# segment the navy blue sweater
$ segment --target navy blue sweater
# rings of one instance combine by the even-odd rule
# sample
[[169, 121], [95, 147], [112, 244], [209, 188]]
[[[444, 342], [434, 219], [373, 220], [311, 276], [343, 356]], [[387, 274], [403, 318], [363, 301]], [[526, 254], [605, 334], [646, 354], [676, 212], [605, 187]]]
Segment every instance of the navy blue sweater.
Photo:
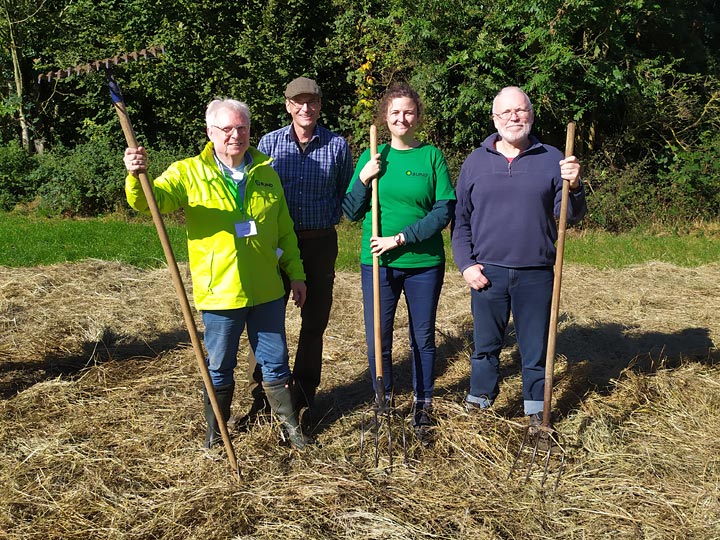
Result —
[[[471, 153], [462, 166], [456, 190], [457, 202], [452, 237], [452, 247], [455, 263], [461, 272], [475, 264], [484, 263], [516, 268], [527, 267], [552, 266], [555, 261], [557, 233], [556, 218], [559, 214], [563, 181], [560, 175], [559, 161], [565, 157], [558, 149], [541, 143], [534, 135], [530, 137], [531, 146], [511, 161], [494, 149], [494, 142], [500, 135], [493, 134]], [[570, 195], [568, 206], [568, 223], [576, 223], [584, 216], [587, 209], [583, 187]]]

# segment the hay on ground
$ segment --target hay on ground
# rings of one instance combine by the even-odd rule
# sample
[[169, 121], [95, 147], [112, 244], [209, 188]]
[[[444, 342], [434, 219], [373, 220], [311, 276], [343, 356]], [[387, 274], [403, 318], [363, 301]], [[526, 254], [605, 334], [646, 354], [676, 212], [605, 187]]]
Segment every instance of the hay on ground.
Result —
[[[567, 467], [556, 492], [540, 488], [540, 469], [535, 467], [527, 484], [519, 474], [507, 479], [524, 426], [517, 346], [511, 331], [503, 353], [501, 394], [491, 411], [470, 415], [461, 404], [468, 386], [468, 360], [472, 348], [468, 290], [453, 268], [448, 270], [436, 324], [439, 350], [435, 404], [436, 444], [424, 449], [410, 437], [410, 464], [388, 471], [359, 456], [360, 423], [372, 397], [366, 362], [359, 275], [338, 273], [331, 324], [327, 331], [323, 378], [319, 396], [318, 445], [301, 454], [278, 444], [278, 429], [267, 419], [232, 437], [242, 477], [234, 481], [222, 449], [202, 452], [201, 382], [167, 269], [145, 271], [113, 262], [87, 262], [23, 269], [0, 269], [0, 538], [18, 539], [406, 539], [410, 538], [565, 539], [716, 539], [720, 537], [720, 422], [720, 370], [717, 364], [720, 326], [716, 293], [720, 264], [688, 269], [657, 263], [613, 271], [565, 265], [557, 351], [555, 402], [556, 425], [566, 444]], [[394, 334], [398, 408], [407, 415], [412, 400], [405, 311], [401, 307]], [[237, 385], [233, 414], [242, 415], [251, 403], [242, 384]], [[298, 309], [288, 308], [288, 334], [291, 350], [299, 328]], [[236, 376], [243, 377], [242, 358]]]

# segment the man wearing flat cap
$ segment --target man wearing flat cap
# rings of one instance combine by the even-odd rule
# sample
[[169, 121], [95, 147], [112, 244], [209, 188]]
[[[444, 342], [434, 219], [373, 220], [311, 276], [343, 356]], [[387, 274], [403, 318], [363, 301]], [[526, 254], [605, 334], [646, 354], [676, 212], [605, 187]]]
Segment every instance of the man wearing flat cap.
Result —
[[[306, 276], [307, 296], [301, 311], [301, 324], [293, 370], [293, 392], [297, 409], [312, 408], [320, 381], [323, 349], [323, 335], [328, 323], [332, 302], [336, 260], [338, 252], [337, 234], [335, 228], [341, 218], [341, 203], [353, 172], [352, 155], [345, 139], [318, 124], [322, 103], [322, 91], [314, 80], [304, 77], [298, 77], [289, 83], [284, 91], [286, 109], [292, 120], [289, 125], [263, 136], [258, 145], [259, 150], [273, 158], [272, 166], [277, 172], [282, 182], [297, 237]], [[250, 386], [254, 401], [246, 422], [265, 407], [260, 371], [250, 359]], [[289, 282], [285, 275], [287, 292]]]

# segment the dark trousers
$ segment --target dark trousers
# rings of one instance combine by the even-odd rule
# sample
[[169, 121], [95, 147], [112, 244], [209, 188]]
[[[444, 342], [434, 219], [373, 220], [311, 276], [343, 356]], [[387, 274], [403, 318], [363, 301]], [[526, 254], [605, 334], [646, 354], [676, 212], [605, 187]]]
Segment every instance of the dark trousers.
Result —
[[[415, 401], [430, 403], [433, 395], [435, 376], [434, 372], [436, 355], [435, 327], [437, 306], [443, 283], [445, 264], [424, 268], [392, 268], [379, 266], [380, 319], [382, 351], [383, 380], [386, 394], [392, 393], [393, 384], [392, 346], [395, 315], [400, 297], [404, 293], [408, 311], [413, 390]], [[374, 322], [374, 311], [372, 265], [361, 264], [361, 280], [363, 295], [365, 330], [369, 366], [374, 388], [376, 382]]]
[[471, 307], [474, 324], [474, 351], [471, 357], [470, 391], [467, 400], [482, 407], [491, 404], [499, 393], [499, 378], [500, 354], [511, 312], [521, 357], [524, 407], [526, 415], [543, 411], [545, 362], [554, 274], [552, 267], [529, 268], [509, 268], [485, 264], [484, 274], [490, 281], [490, 285], [481, 291], [471, 290]]
[[[296, 403], [297, 407], [312, 406], [317, 388], [320, 383], [322, 366], [323, 336], [328, 323], [332, 304], [335, 273], [335, 264], [338, 252], [337, 232], [333, 228], [320, 231], [298, 231], [298, 244], [306, 276], [307, 297], [304, 305], [301, 309], [301, 326], [292, 373]], [[259, 390], [258, 385], [262, 380], [262, 373], [253, 358], [249, 358], [249, 380], [252, 394], [257, 397]], [[290, 282], [283, 273], [287, 302], [290, 292]]]

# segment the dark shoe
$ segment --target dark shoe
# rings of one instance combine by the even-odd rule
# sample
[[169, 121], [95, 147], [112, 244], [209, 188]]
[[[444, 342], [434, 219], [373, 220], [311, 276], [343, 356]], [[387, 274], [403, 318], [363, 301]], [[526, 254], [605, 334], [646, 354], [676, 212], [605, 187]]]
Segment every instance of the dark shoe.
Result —
[[305, 433], [312, 433], [316, 426], [312, 408], [310, 407], [306, 407], [301, 410], [299, 410], [298, 415], [299, 423], [304, 434]]
[[554, 428], [552, 424], [552, 417], [548, 428], [543, 428], [542, 424], [543, 422], [543, 411], [529, 415], [528, 414], [529, 422], [528, 431], [530, 435], [534, 435], [540, 432], [544, 432], [546, 434], [550, 434], [554, 432]]
[[234, 422], [235, 429], [242, 432], [248, 431], [251, 425], [257, 421], [262, 416], [270, 416], [271, 412], [271, 406], [263, 391], [260, 395], [256, 395], [254, 398], [250, 408], [246, 414]]
[[528, 436], [532, 438], [532, 443], [536, 450], [543, 452], [551, 452], [562, 451], [559, 442], [559, 436], [552, 423], [552, 416], [548, 427], [543, 427], [543, 412], [539, 412], [529, 416]]
[[[204, 414], [206, 419], [207, 425], [205, 440], [204, 445], [206, 449], [222, 442], [218, 421], [215, 415], [206, 389], [204, 389]], [[235, 386], [232, 382], [231, 384], [219, 387], [213, 387], [217, 402], [226, 423], [230, 417], [231, 404]]]
[[415, 403], [412, 422], [413, 429], [416, 437], [423, 446], [429, 446], [433, 441], [433, 430], [434, 422], [431, 415], [431, 408], [426, 404]]
[[472, 413], [471, 414], [480, 412], [486, 409], [479, 404], [478, 404], [471, 402], [465, 401], [464, 403], [465, 409], [468, 413]]
[[293, 402], [297, 412], [299, 413], [302, 409], [312, 407], [314, 404], [316, 392], [316, 388], [309, 388], [303, 387], [302, 383], [298, 381], [293, 381], [291, 385], [291, 393], [293, 398]]
[[288, 377], [279, 381], [267, 382], [263, 382], [263, 387], [270, 403], [271, 407], [281, 424], [282, 432], [292, 446], [299, 450], [304, 449], [308, 444], [312, 444], [314, 441], [303, 433], [299, 423], [297, 413], [293, 405], [291, 393], [288, 384]]

